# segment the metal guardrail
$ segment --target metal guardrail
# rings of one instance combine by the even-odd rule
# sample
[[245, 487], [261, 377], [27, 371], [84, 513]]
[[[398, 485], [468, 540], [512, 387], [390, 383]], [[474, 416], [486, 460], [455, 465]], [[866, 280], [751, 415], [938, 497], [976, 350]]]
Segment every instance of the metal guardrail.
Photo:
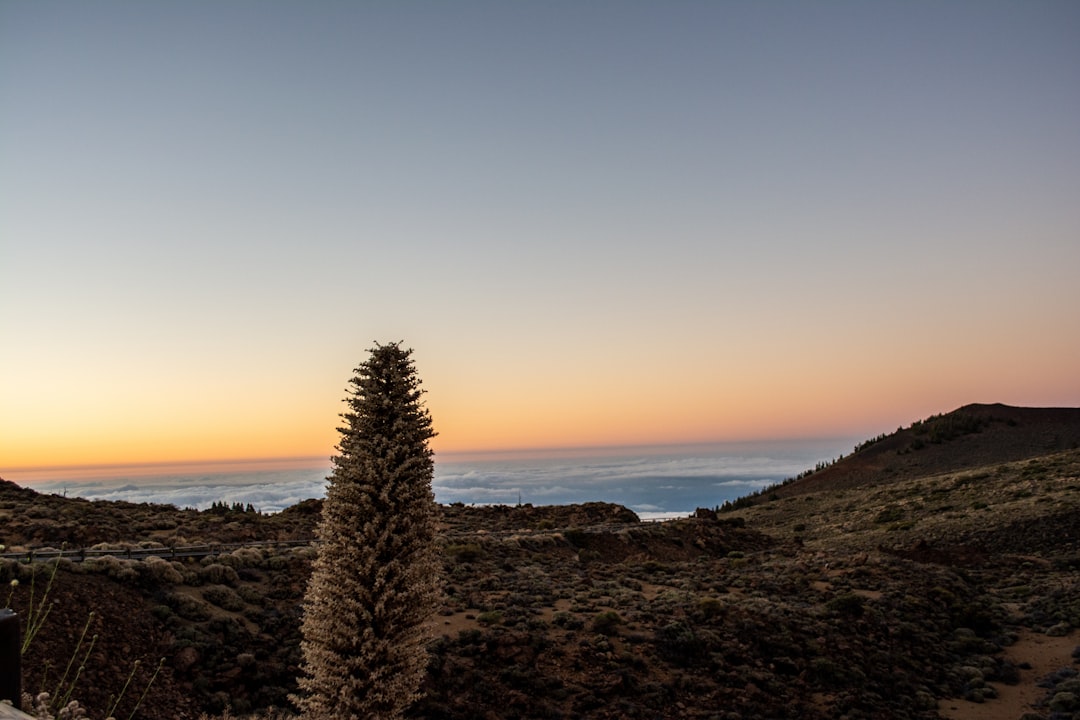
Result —
[[[193, 545], [176, 547], [106, 549], [96, 548], [60, 549], [40, 549], [23, 552], [0, 553], [0, 558], [11, 559], [27, 563], [63, 558], [76, 562], [109, 556], [141, 561], [153, 557], [168, 559], [198, 558], [222, 554], [244, 548], [282, 548], [308, 546], [317, 541], [261, 541], [241, 543]], [[11, 705], [0, 704], [0, 720], [33, 720], [32, 716], [20, 712], [21, 694], [21, 645], [19, 616], [8, 608], [0, 609], [0, 700], [7, 700]]]
[[98, 548], [33, 549], [23, 552], [14, 552], [0, 553], [0, 558], [16, 560], [20, 562], [30, 563], [58, 558], [63, 558], [75, 562], [80, 562], [90, 559], [110, 556], [123, 559], [144, 560], [153, 557], [170, 560], [174, 559], [197, 558], [225, 554], [238, 549], [251, 548], [283, 548], [309, 546], [318, 541], [259, 541], [255, 542], [162, 547], [158, 548], [134, 548], [104, 549]]

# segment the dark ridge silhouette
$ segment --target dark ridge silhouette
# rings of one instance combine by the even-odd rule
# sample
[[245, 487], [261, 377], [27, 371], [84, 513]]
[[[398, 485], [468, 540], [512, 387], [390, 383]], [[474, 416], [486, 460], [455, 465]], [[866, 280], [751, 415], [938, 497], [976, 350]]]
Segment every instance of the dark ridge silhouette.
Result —
[[1080, 408], [1037, 408], [1015, 407], [1002, 404], [969, 404], [949, 413], [933, 416], [887, 435], [862, 443], [856, 451], [823, 468], [764, 492], [761, 497], [773, 495], [780, 497], [809, 493], [883, 485], [895, 481], [968, 469], [990, 464], [1012, 462], [1080, 447]]

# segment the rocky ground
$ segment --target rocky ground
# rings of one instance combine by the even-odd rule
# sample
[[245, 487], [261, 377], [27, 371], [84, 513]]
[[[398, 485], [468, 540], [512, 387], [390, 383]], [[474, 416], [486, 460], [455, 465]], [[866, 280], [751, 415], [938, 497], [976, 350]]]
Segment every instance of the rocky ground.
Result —
[[[760, 495], [724, 513], [705, 509], [692, 519], [646, 524], [625, 508], [601, 504], [561, 507], [442, 507], [440, 543], [444, 559], [445, 596], [433, 626], [426, 696], [411, 712], [417, 718], [1008, 718], [1080, 719], [1080, 450], [1036, 447], [1022, 458], [979, 465], [968, 450], [985, 427], [926, 444], [935, 454], [922, 473], [889, 469], [881, 440], [828, 468], [834, 481], [807, 478]], [[55, 688], [86, 624], [98, 638], [73, 693], [102, 718], [137, 661], [141, 661], [117, 712], [126, 718], [159, 662], [166, 659], [136, 717], [194, 718], [201, 714], [288, 708], [299, 659], [300, 606], [314, 547], [235, 548], [203, 559], [134, 561], [122, 558], [125, 546], [310, 539], [321, 505], [312, 500], [273, 516], [228, 509], [200, 513], [159, 506], [101, 503], [46, 496], [0, 482], [0, 543], [13, 547], [110, 542], [117, 554], [80, 563], [65, 560], [34, 565], [2, 560], [0, 581], [20, 580], [9, 601], [22, 614], [40, 600], [56, 565], [48, 600], [52, 609], [23, 661], [27, 689]], [[890, 450], [901, 468], [911, 468], [911, 435]], [[860, 474], [873, 463], [872, 481], [853, 482], [838, 471], [846, 462]], [[957, 459], [952, 470], [943, 459], [951, 443]], [[993, 426], [1025, 432], [1024, 422]]]

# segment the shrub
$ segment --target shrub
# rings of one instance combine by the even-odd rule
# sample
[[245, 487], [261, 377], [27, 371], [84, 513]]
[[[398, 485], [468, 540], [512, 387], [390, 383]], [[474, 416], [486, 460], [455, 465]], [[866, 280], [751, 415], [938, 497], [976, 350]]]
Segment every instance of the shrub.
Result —
[[814, 682], [829, 686], [842, 686], [848, 683], [849, 675], [846, 668], [826, 657], [816, 657], [811, 660], [808, 670], [808, 678]]
[[261, 592], [255, 588], [248, 585], [242, 585], [236, 589], [237, 594], [247, 603], [254, 605], [263, 605], [265, 601], [264, 597]]
[[210, 618], [212, 613], [208, 605], [202, 601], [186, 594], [173, 592], [168, 594], [164, 598], [165, 604], [172, 608], [180, 617], [197, 622], [206, 620]]
[[697, 609], [700, 615], [707, 620], [717, 618], [723, 614], [725, 607], [725, 603], [719, 599], [714, 597], [706, 597], [698, 600]]
[[576, 615], [569, 612], [561, 611], [555, 613], [552, 620], [553, 624], [568, 630], [577, 630], [584, 627], [584, 621]]
[[698, 635], [691, 626], [684, 621], [676, 621], [658, 629], [656, 633], [656, 646], [660, 654], [669, 660], [685, 667], [693, 665], [703, 657], [708, 649], [704, 638]]
[[585, 531], [578, 529], [568, 529], [563, 532], [564, 537], [568, 543], [577, 548], [585, 548], [588, 541], [588, 535]]
[[1071, 712], [1075, 710], [1080, 710], [1080, 698], [1075, 694], [1071, 692], [1057, 692], [1051, 700], [1049, 704], [1049, 708], [1056, 713], [1060, 713]]
[[826, 605], [829, 610], [837, 614], [846, 615], [853, 617], [858, 617], [862, 615], [864, 610], [865, 599], [861, 596], [854, 593], [847, 593], [838, 596], [830, 600]]
[[184, 583], [184, 577], [171, 563], [158, 557], [149, 557], [141, 564], [141, 572], [151, 581], [158, 584], [171, 584], [175, 585]]
[[617, 612], [608, 610], [597, 614], [592, 621], [592, 629], [596, 632], [605, 635], [612, 635], [617, 631], [617, 627], [624, 621]]
[[205, 589], [202, 594], [205, 600], [223, 609], [230, 611], [239, 611], [245, 608], [245, 601], [233, 590], [223, 585], [214, 585]]
[[904, 518], [905, 513], [901, 507], [893, 505], [889, 505], [878, 512], [873, 521], [878, 524], [882, 524], [896, 522]]
[[102, 573], [116, 580], [127, 583], [136, 583], [139, 579], [139, 573], [134, 566], [137, 561], [123, 560], [110, 555], [86, 561], [87, 568]]
[[452, 544], [447, 546], [445, 551], [448, 556], [459, 562], [473, 562], [481, 555], [481, 549], [479, 545], [474, 543], [468, 543], [466, 544]]
[[220, 564], [214, 563], [200, 569], [198, 573], [200, 583], [235, 585], [239, 579], [238, 575], [233, 568]]
[[255, 548], [240, 548], [233, 551], [232, 553], [219, 556], [217, 560], [221, 564], [237, 569], [245, 567], [261, 567], [264, 563], [264, 558], [262, 550]]

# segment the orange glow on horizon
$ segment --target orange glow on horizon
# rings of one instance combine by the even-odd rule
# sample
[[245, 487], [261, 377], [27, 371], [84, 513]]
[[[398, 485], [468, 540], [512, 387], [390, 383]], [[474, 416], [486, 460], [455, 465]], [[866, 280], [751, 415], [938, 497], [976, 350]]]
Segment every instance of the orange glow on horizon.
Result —
[[[1075, 406], [1080, 397], [1074, 382], [1062, 382], [1067, 364], [1057, 355], [1038, 355], [1019, 372], [1009, 364], [1017, 359], [1013, 352], [975, 362], [967, 355], [940, 357], [932, 345], [911, 344], [888, 365], [887, 349], [869, 347], [845, 356], [820, 347], [798, 354], [769, 353], [722, 356], [687, 354], [666, 373], [657, 358], [632, 358], [616, 371], [606, 372], [600, 360], [578, 366], [520, 369], [510, 364], [482, 368], [429, 361], [418, 365], [437, 436], [431, 442], [437, 455], [473, 454], [753, 441], [872, 437], [937, 413], [947, 412], [976, 401], [1032, 406]], [[295, 458], [327, 461], [336, 451], [344, 384], [334, 375], [286, 393], [257, 395], [254, 387], [207, 386], [202, 396], [192, 398], [178, 390], [167, 396], [132, 390], [129, 395], [91, 395], [77, 404], [57, 388], [54, 394], [10, 395], [0, 425], [0, 478], [34, 469], [178, 463], [230, 463]]]
[[[925, 3], [914, 13], [828, 7], [803, 28], [806, 11], [760, 3], [644, 3], [609, 33], [610, 13], [517, 3], [483, 16], [440, 2], [422, 19], [404, 3], [386, 3], [375, 18], [366, 3], [260, 4], [258, 33], [244, 13], [222, 13], [209, 3], [186, 3], [135, 13], [121, 3], [23, 3], [0, 5], [5, 110], [0, 195], [0, 478], [43, 469], [241, 465], [252, 460], [326, 462], [336, 451], [351, 378], [377, 345], [399, 341], [409, 348], [437, 434], [431, 445], [438, 456], [797, 440], [867, 439], [971, 403], [1080, 408], [1080, 228], [1075, 73], [1078, 3]], [[509, 87], [503, 81], [527, 75], [544, 95]], [[88, 52], [85, 16], [93, 14], [95, 42], [110, 52]], [[445, 113], [446, 77], [454, 77], [455, 113]], [[42, 97], [79, 113], [40, 113]], [[888, 92], [849, 81], [853, 68]], [[295, 33], [298, 14], [320, 32]], [[866, 37], [891, 37], [866, 54]], [[416, 132], [440, 116], [438, 132]]]
[[329, 467], [329, 458], [315, 457], [290, 457], [283, 458], [229, 459], [133, 463], [12, 467], [0, 472], [2, 479], [17, 482], [26, 482], [44, 479], [60, 479], [87, 480], [102, 477], [126, 476], [135, 478], [177, 474], [247, 472], [265, 470], [281, 470]]
[[[437, 435], [431, 442], [436, 454], [447, 455], [778, 440], [823, 439], [835, 437], [870, 437], [940, 412], [948, 412], [971, 402], [1001, 402], [1043, 406], [1056, 404], [1012, 402], [1010, 398], [958, 396], [943, 403], [931, 398], [942, 390], [932, 386], [920, 393], [906, 392], [899, 386], [881, 389], [867, 404], [855, 403], [854, 390], [844, 394], [836, 387], [808, 391], [785, 386], [789, 402], [768, 404], [703, 401], [683, 406], [635, 407], [635, 402], [596, 402], [569, 413], [556, 402], [474, 403], [469, 412], [435, 402], [429, 403]], [[62, 448], [32, 436], [6, 435], [0, 446], [0, 475], [46, 468], [90, 469], [97, 467], [246, 463], [256, 459], [275, 462], [330, 460], [338, 441], [337, 424], [321, 422], [318, 430], [301, 433], [295, 428], [238, 423], [245, 431], [211, 425], [179, 432], [150, 432], [143, 428], [104, 427], [95, 433], [68, 433]], [[827, 394], [835, 395], [835, 405], [824, 400]]]

